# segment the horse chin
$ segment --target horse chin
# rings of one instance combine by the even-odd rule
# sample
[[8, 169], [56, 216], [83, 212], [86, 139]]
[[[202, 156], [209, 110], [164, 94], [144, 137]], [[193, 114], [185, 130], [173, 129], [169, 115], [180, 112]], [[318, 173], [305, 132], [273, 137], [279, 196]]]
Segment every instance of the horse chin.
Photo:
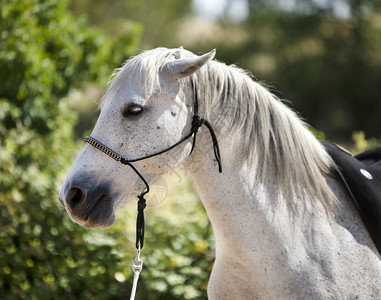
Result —
[[71, 215], [70, 216], [73, 221], [78, 224], [82, 225], [86, 228], [88, 229], [97, 228], [106, 228], [111, 226], [114, 225], [115, 221], [115, 214], [110, 215], [105, 217], [102, 213], [101, 215], [97, 212], [93, 213], [92, 211], [89, 216], [86, 218], [79, 218], [75, 216]]
[[84, 227], [88, 229], [97, 228], [106, 228], [112, 226], [115, 222], [115, 215], [114, 217], [109, 219], [110, 220], [102, 221], [102, 222], [90, 220], [84, 224], [83, 225]]
[[111, 226], [114, 225], [115, 221], [115, 214], [113, 214], [106, 219], [94, 217], [89, 217], [87, 221], [83, 225], [84, 227], [89, 229], [94, 228], [106, 228]]
[[69, 213], [73, 221], [89, 229], [94, 228], [104, 228], [112, 226], [115, 222], [116, 219], [113, 207], [112, 206], [111, 201], [103, 201], [105, 202], [100, 202], [88, 212], [83, 212], [80, 216]]

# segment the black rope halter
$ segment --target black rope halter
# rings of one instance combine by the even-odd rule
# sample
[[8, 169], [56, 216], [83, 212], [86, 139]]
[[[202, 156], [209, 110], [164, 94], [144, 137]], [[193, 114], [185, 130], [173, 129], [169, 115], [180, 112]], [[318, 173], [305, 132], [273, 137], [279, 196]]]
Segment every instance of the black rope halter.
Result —
[[144, 244], [144, 230], [145, 226], [144, 215], [144, 210], [146, 206], [146, 200], [144, 197], [150, 190], [149, 185], [145, 179], [132, 163], [156, 156], [168, 151], [174, 148], [182, 143], [193, 135], [192, 147], [189, 156], [193, 151], [195, 146], [197, 133], [199, 128], [204, 124], [208, 129], [212, 139], [215, 157], [218, 164], [218, 169], [221, 174], [222, 172], [222, 167], [220, 153], [217, 138], [211, 125], [208, 121], [201, 118], [198, 114], [198, 95], [196, 87], [191, 79], [194, 95], [194, 113], [190, 132], [173, 145], [165, 149], [143, 157], [132, 159], [127, 159], [91, 136], [86, 136], [83, 140], [122, 164], [127, 165], [136, 173], [143, 182], [147, 189], [141, 193], [138, 197], [137, 209], [138, 211], [136, 227], [136, 249], [142, 249]]

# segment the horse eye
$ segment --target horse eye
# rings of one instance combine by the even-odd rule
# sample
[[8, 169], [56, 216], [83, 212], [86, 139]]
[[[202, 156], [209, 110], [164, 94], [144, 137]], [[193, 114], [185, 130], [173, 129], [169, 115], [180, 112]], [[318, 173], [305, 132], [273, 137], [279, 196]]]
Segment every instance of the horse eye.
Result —
[[123, 116], [126, 117], [133, 117], [137, 116], [143, 112], [143, 108], [141, 106], [134, 104], [126, 107], [123, 111]]

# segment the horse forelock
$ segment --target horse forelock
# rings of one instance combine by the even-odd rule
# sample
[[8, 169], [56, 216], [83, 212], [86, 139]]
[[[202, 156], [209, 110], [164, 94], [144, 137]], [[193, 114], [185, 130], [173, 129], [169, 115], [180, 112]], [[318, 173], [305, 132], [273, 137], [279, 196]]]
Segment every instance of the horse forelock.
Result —
[[[254, 80], [251, 74], [233, 65], [229, 66], [214, 60], [199, 70], [191, 78], [185, 78], [180, 80], [182, 88], [190, 84], [190, 79], [196, 85], [202, 116], [210, 121], [216, 128], [220, 138], [231, 135], [237, 137], [237, 149], [247, 149], [247, 151], [238, 151], [244, 156], [235, 158], [256, 168], [256, 178], [264, 183], [271, 177], [276, 189], [276, 193], [284, 198], [305, 199], [309, 197], [316, 199], [329, 211], [336, 205], [336, 198], [327, 184], [325, 177], [330, 174], [333, 163], [323, 147], [309, 131], [300, 117], [263, 86]], [[175, 49], [158, 48], [146, 51], [126, 61], [121, 68], [115, 70], [111, 78], [108, 88], [102, 101], [101, 106], [109, 94], [121, 87], [125, 88], [131, 74], [138, 74], [142, 83], [142, 88], [147, 95], [160, 91], [159, 72], [165, 63], [175, 59], [190, 57], [195, 54], [181, 48]]]

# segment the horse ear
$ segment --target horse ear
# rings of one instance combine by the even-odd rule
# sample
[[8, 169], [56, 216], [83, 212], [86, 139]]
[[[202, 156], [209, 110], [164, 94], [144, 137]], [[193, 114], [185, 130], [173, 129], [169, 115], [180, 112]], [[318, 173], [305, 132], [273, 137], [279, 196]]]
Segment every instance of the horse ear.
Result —
[[193, 57], [194, 58], [181, 59], [169, 62], [164, 65], [160, 73], [172, 80], [174, 80], [188, 76], [192, 74], [201, 68], [201, 67], [214, 58], [216, 51], [214, 48], [212, 51], [201, 56]]

